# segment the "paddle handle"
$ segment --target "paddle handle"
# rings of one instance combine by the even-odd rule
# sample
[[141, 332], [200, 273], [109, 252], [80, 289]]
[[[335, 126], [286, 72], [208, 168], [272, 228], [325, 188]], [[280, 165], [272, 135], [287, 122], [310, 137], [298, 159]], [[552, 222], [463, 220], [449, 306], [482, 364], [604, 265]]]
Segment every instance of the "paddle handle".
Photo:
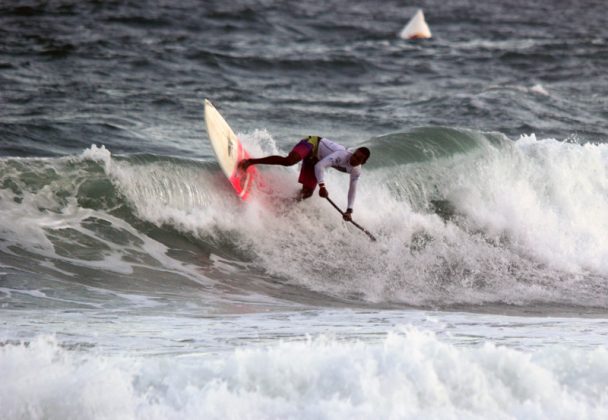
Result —
[[[375, 242], [377, 240], [376, 239], [373, 234], [372, 234], [366, 229], [351, 219], [352, 220], [349, 220], [352, 224], [365, 233], [371, 240]], [[325, 197], [328, 201], [340, 214], [344, 216], [345, 213], [328, 197]]]

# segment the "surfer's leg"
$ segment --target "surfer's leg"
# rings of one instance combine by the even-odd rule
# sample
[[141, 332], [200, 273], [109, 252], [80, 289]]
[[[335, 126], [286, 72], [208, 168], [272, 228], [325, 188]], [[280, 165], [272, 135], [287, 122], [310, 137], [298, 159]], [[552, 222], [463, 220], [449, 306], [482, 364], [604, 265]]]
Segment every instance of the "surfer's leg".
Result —
[[303, 160], [302, 166], [299, 177], [298, 181], [302, 184], [302, 189], [300, 192], [299, 199], [302, 200], [310, 197], [313, 193], [317, 185], [314, 169], [317, 160], [312, 158], [308, 158]]
[[287, 156], [279, 156], [275, 155], [256, 159], [244, 159], [239, 164], [239, 169], [246, 170], [251, 165], [261, 164], [274, 165], [291, 166], [306, 158], [310, 157], [313, 151], [313, 146], [307, 139], [303, 139], [296, 144]]
[[246, 170], [250, 166], [259, 164], [270, 165], [274, 165], [291, 166], [297, 163], [302, 159], [299, 154], [292, 151], [286, 156], [282, 156], [274, 155], [261, 158], [244, 159], [239, 162], [239, 169]]

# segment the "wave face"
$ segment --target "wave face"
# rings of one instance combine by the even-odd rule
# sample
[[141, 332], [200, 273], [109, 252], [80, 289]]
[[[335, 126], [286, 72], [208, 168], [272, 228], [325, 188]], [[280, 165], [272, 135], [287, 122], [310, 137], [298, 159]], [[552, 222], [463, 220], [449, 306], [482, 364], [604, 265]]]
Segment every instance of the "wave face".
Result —
[[[295, 203], [297, 168], [265, 167], [264, 180], [246, 207], [235, 198], [217, 166], [212, 162], [148, 155], [113, 156], [105, 147], [92, 146], [77, 156], [44, 159], [6, 158], [0, 161], [2, 213], [0, 250], [8, 281], [2, 291], [8, 305], [32, 304], [67, 305], [113, 305], [99, 299], [103, 294], [114, 296], [114, 305], [126, 300], [150, 307], [175, 298], [190, 300], [193, 294], [215, 309], [239, 301], [279, 305], [300, 305], [314, 301], [332, 305], [349, 303], [388, 306], [451, 306], [463, 304], [486, 305], [607, 307], [608, 247], [604, 234], [608, 229], [608, 146], [571, 143], [525, 136], [514, 142], [500, 134], [434, 127], [392, 134], [369, 140], [374, 152], [359, 184], [355, 219], [380, 238], [376, 244], [342, 221], [333, 208], [318, 198]], [[268, 132], [259, 131], [241, 136], [255, 154], [279, 151]], [[348, 181], [343, 175], [331, 170], [327, 181], [334, 201], [344, 207]], [[22, 293], [31, 277], [45, 282]], [[74, 288], [84, 288], [86, 299], [78, 295]], [[221, 281], [225, 290], [216, 287]]]

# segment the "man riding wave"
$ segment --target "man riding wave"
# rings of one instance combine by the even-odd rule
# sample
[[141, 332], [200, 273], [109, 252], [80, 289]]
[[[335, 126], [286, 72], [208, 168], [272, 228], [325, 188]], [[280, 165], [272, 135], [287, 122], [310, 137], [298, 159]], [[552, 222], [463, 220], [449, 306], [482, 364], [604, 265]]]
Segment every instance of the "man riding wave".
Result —
[[299, 197], [306, 199], [312, 195], [318, 183], [319, 186], [319, 195], [324, 198], [328, 198], [329, 194], [325, 186], [324, 177], [325, 170], [330, 167], [346, 173], [350, 174], [350, 182], [348, 194], [348, 207], [343, 216], [344, 220], [351, 221], [355, 199], [357, 182], [361, 174], [361, 166], [366, 163], [370, 155], [370, 150], [366, 147], [361, 147], [349, 152], [345, 147], [326, 138], [315, 136], [308, 136], [296, 144], [287, 156], [274, 155], [260, 158], [245, 159], [239, 162], [239, 169], [246, 170], [249, 166], [260, 164], [290, 166], [302, 161], [302, 166], [298, 181], [303, 186]]

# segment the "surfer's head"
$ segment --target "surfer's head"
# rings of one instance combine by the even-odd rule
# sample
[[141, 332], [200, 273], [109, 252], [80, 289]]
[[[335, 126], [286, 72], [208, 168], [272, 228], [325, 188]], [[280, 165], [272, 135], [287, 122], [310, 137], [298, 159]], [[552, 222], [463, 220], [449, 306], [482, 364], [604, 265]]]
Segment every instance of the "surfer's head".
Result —
[[351, 166], [356, 166], [365, 164], [368, 159], [370, 155], [370, 150], [366, 147], [360, 147], [353, 152], [349, 162]]

